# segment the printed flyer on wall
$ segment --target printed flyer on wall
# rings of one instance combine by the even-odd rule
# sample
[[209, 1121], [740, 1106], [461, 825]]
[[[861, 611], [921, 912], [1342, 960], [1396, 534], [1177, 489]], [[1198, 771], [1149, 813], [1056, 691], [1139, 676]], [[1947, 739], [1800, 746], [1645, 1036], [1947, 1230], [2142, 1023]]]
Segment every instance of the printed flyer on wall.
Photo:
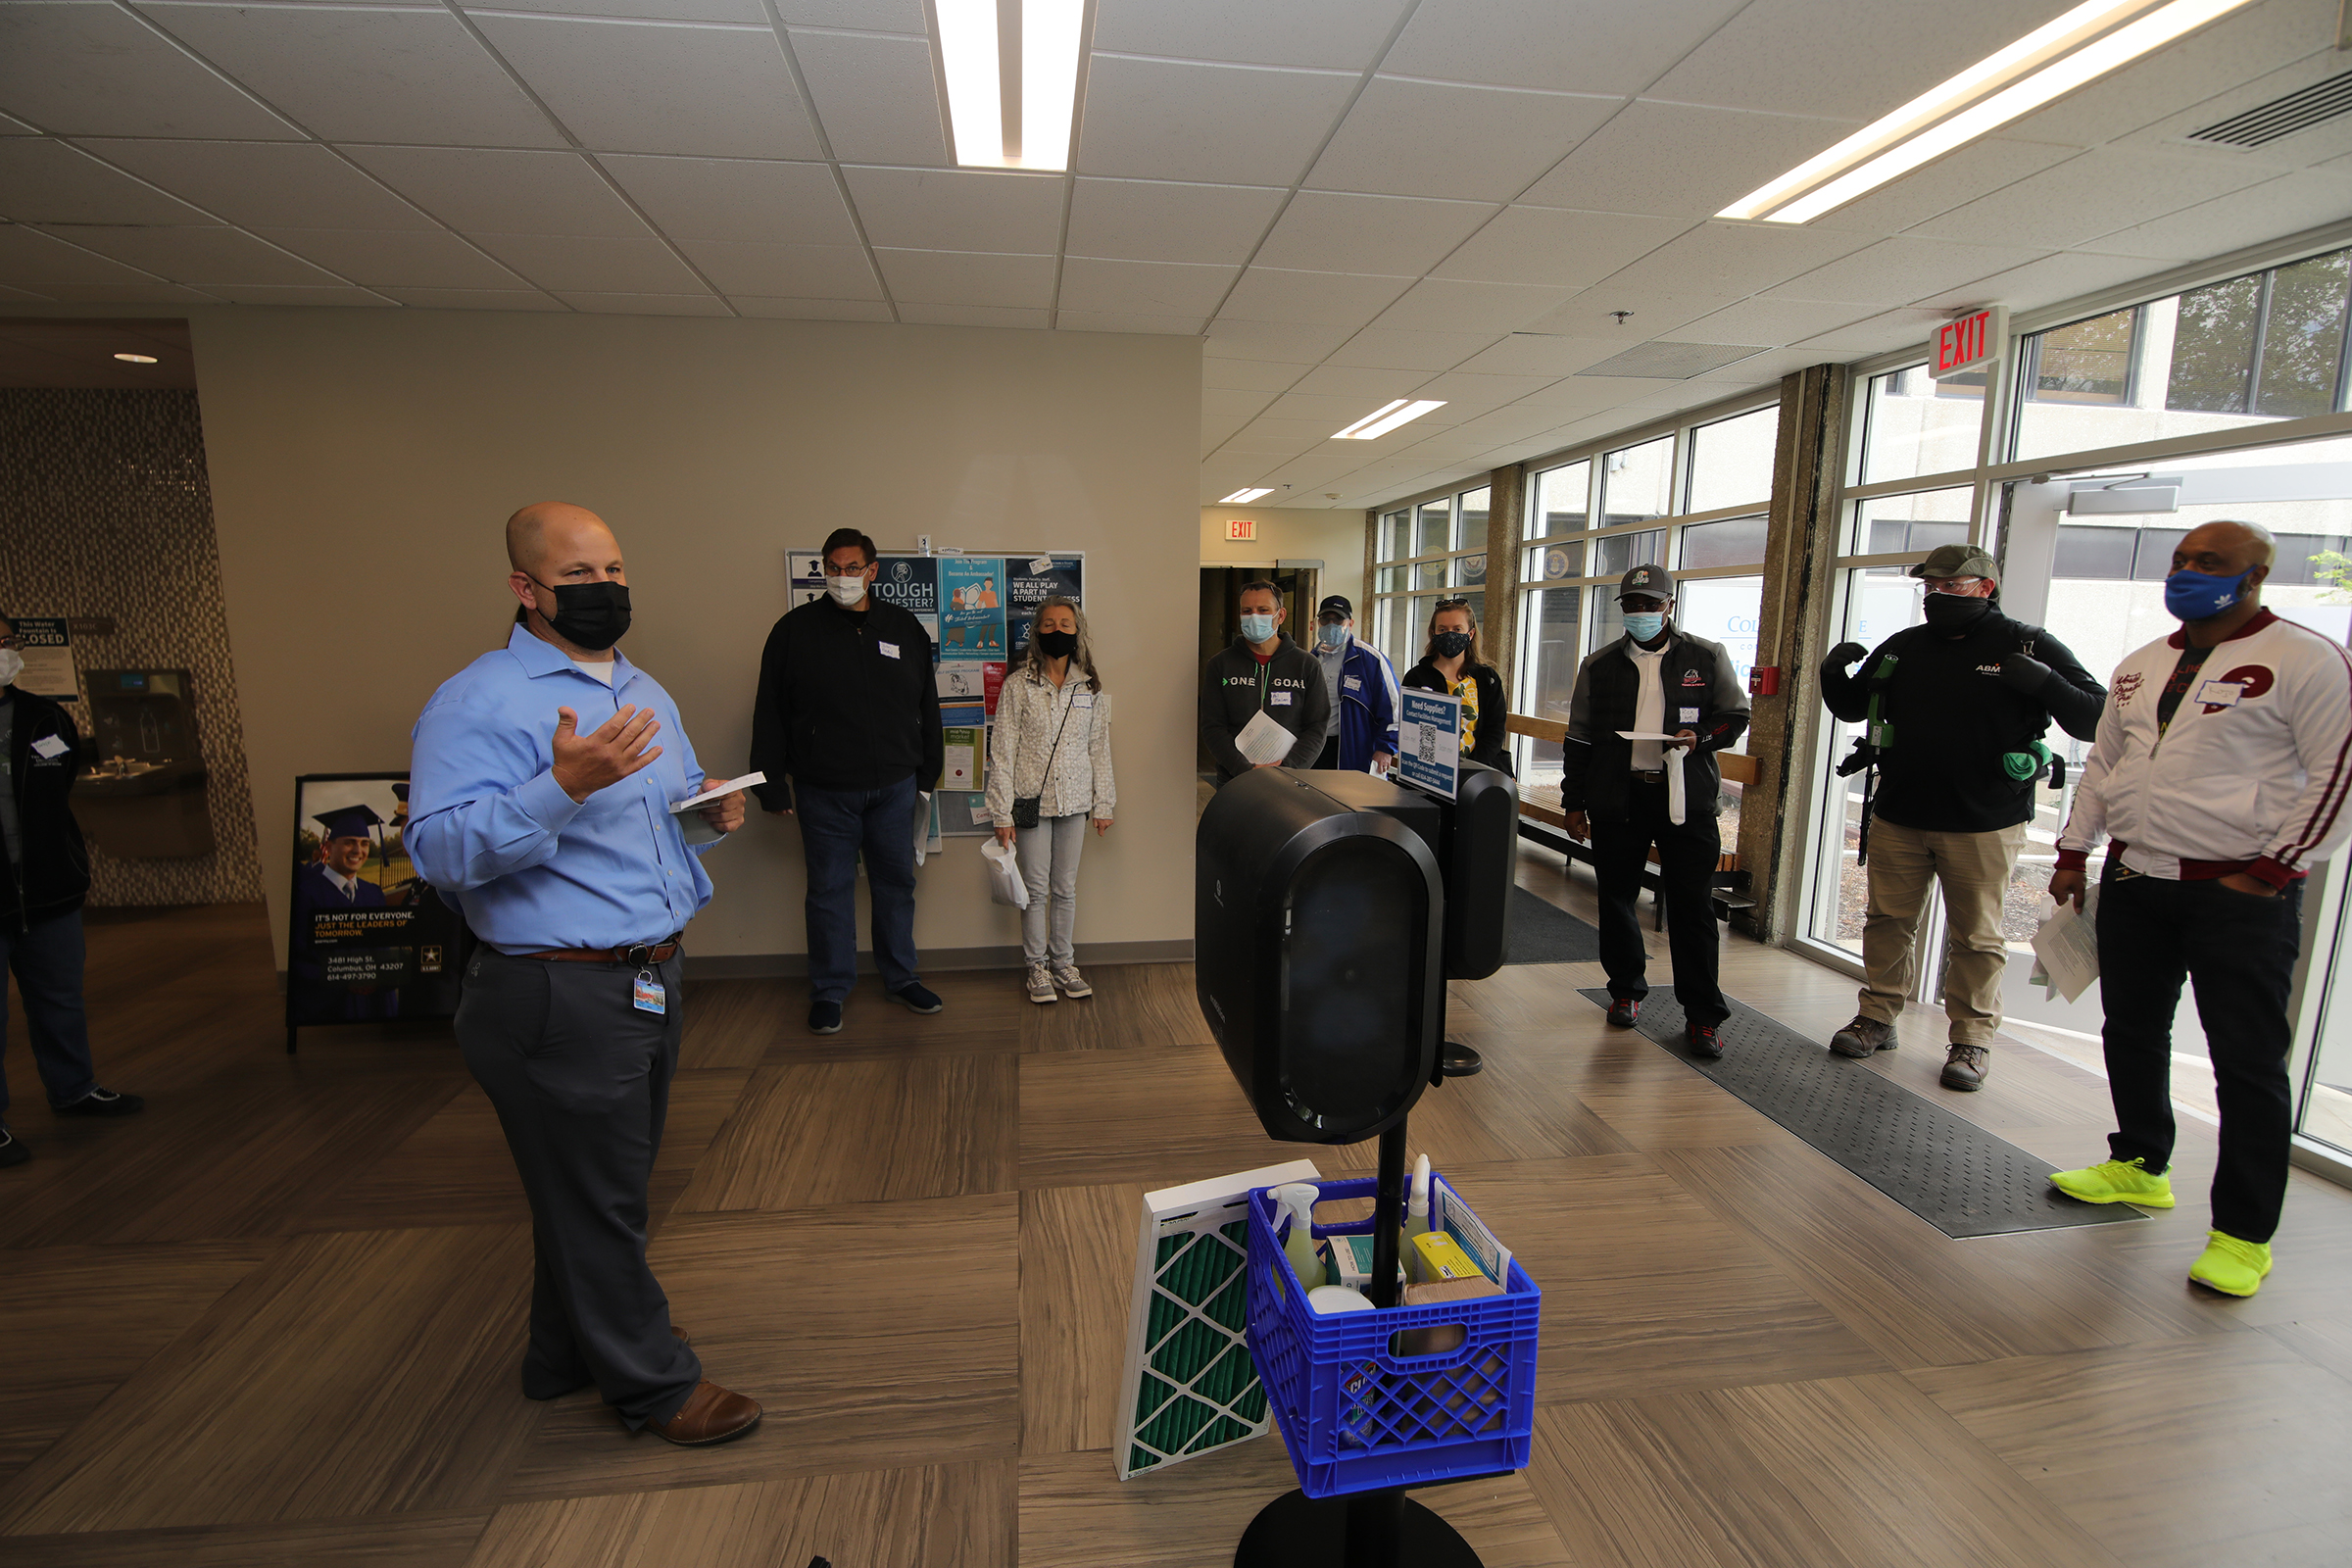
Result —
[[462, 917], [421, 878], [405, 850], [409, 785], [406, 774], [334, 774], [297, 778], [286, 1026], [449, 1016], [456, 1011], [465, 935]]
[[1081, 558], [1073, 556], [1041, 556], [1032, 558], [1006, 557], [1009, 646], [1015, 655], [1025, 651], [1038, 607], [1049, 597], [1059, 595], [1083, 605]]
[[1006, 657], [1006, 619], [1004, 606], [1004, 560], [997, 557], [950, 557], [938, 559], [944, 603], [940, 613], [942, 659], [1004, 662]]

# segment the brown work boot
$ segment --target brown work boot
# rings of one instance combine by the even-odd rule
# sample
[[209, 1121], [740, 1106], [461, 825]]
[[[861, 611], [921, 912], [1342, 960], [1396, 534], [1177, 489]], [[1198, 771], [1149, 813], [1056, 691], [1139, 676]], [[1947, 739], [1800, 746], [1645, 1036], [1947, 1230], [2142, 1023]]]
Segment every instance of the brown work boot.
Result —
[[1894, 1051], [1897, 1047], [1893, 1025], [1859, 1015], [1832, 1036], [1828, 1049], [1840, 1055], [1857, 1059], [1866, 1058], [1881, 1051]]
[[761, 1407], [755, 1401], [706, 1379], [699, 1382], [683, 1407], [665, 1422], [649, 1422], [645, 1429], [675, 1445], [702, 1446], [728, 1442], [749, 1433], [761, 1420]]
[[1944, 1088], [1973, 1092], [1981, 1089], [1989, 1069], [1989, 1048], [1975, 1045], [1953, 1044], [1949, 1048], [1946, 1063], [1941, 1070], [1939, 1081]]

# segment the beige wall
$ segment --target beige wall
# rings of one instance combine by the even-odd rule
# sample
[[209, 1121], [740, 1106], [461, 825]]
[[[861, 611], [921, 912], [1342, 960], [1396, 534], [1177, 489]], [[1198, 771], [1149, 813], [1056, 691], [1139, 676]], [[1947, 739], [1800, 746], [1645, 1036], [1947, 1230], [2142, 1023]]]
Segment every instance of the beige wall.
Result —
[[[1361, 510], [1208, 506], [1200, 508], [1200, 533], [1199, 564], [1221, 564], [1305, 559], [1324, 561], [1321, 595], [1342, 594], [1362, 610], [1365, 527]], [[1226, 520], [1236, 516], [1258, 521], [1257, 540], [1246, 543], [1226, 540]]]
[[[705, 768], [722, 778], [744, 767], [760, 648], [785, 604], [783, 552], [857, 522], [889, 549], [922, 532], [969, 550], [1086, 550], [1090, 620], [1116, 710], [1119, 825], [1087, 849], [1078, 934], [1082, 944], [1190, 941], [1195, 678], [1192, 661], [1196, 597], [1163, 592], [1198, 569], [1182, 524], [1196, 502], [1200, 343], [1188, 338], [846, 323], [455, 313], [226, 309], [192, 313], [204, 424], [264, 869], [282, 959], [293, 777], [298, 773], [405, 767], [413, 719], [438, 683], [506, 637], [511, 611], [499, 525], [516, 505], [554, 497], [592, 507], [612, 522], [628, 560], [637, 621], [624, 649], [671, 691]], [[718, 891], [690, 938], [700, 956], [803, 953], [801, 847], [788, 819], [756, 815], [745, 833], [707, 858]], [[956, 839], [922, 871], [916, 937], [931, 951], [1017, 944], [1017, 915], [987, 903], [975, 839]]]

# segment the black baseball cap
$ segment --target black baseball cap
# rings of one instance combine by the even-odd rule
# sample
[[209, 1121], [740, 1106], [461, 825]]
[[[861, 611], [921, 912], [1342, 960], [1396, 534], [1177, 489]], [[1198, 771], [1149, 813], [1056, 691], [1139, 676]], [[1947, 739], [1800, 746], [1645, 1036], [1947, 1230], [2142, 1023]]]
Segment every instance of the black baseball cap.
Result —
[[1332, 595], [1323, 599], [1318, 608], [1317, 618], [1336, 614], [1342, 619], [1352, 619], [1352, 606], [1348, 598], [1338, 595]]
[[1675, 587], [1671, 574], [1663, 567], [1653, 564], [1643, 564], [1629, 570], [1622, 578], [1617, 597], [1621, 600], [1630, 595], [1639, 594], [1663, 600], [1674, 599]]

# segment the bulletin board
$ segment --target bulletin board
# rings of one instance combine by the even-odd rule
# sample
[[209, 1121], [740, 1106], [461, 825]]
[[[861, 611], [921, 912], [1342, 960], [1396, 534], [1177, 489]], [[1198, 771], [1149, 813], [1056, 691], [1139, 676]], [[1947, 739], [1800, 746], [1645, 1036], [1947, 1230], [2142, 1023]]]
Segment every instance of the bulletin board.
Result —
[[[994, 829], [984, 803], [990, 735], [1007, 663], [1025, 653], [1039, 605], [1057, 594], [1083, 606], [1084, 556], [1083, 552], [913, 554], [884, 551], [870, 592], [916, 616], [932, 639], [947, 762], [934, 802], [934, 832], [941, 837], [989, 835]], [[825, 596], [821, 556], [816, 550], [787, 552], [790, 605], [795, 608]]]

